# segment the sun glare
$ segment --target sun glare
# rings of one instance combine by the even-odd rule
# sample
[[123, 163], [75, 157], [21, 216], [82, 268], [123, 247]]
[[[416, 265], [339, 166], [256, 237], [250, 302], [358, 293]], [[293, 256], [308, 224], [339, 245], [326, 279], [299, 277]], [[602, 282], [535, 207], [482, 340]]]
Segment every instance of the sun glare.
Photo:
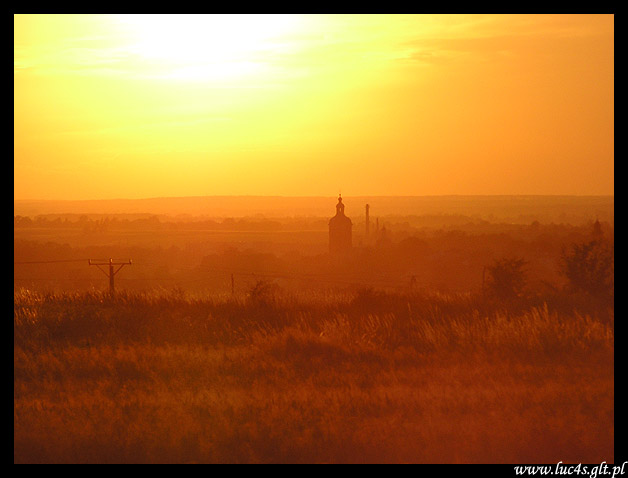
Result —
[[223, 79], [234, 78], [258, 72], [264, 68], [268, 55], [280, 52], [287, 48], [286, 35], [296, 29], [298, 22], [298, 15], [246, 15], [240, 14], [208, 15], [180, 15], [138, 14], [136, 15], [119, 15], [119, 21], [128, 28], [131, 39], [130, 51], [144, 60], [158, 63], [165, 70], [164, 77], [180, 79]]

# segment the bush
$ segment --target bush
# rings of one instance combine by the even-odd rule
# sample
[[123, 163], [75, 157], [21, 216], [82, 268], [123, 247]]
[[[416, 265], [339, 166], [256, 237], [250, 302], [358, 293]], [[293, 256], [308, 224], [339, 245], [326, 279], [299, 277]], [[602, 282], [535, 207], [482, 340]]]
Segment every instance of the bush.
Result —
[[274, 303], [280, 287], [275, 283], [264, 280], [257, 280], [255, 284], [249, 289], [247, 297], [250, 303], [250, 304], [259, 306], [262, 305], [270, 305]]
[[614, 245], [604, 240], [593, 240], [589, 242], [578, 244], [573, 244], [569, 250], [563, 249], [560, 260], [560, 271], [567, 278], [569, 288], [575, 292], [584, 292], [594, 296], [612, 297], [614, 293]]
[[493, 265], [486, 267], [489, 273], [489, 277], [485, 286], [488, 293], [500, 299], [509, 299], [520, 296], [525, 285], [525, 272], [523, 268], [526, 263], [524, 259], [510, 258], [496, 259]]

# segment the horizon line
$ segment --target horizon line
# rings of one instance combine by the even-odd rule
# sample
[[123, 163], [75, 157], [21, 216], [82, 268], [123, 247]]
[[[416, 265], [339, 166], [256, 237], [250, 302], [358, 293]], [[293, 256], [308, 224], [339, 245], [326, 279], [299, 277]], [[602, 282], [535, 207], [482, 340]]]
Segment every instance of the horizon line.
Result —
[[[134, 198], [125, 197], [107, 198], [71, 199], [64, 199], [52, 198], [44, 199], [36, 198], [18, 199], [14, 198], [14, 202], [50, 202], [55, 201], [60, 202], [103, 201], [136, 201], [149, 200], [172, 199], [216, 198], [288, 198], [292, 199], [323, 198], [335, 198], [337, 195], [306, 195], [302, 196], [288, 195], [235, 194], [233, 195], [202, 195], [180, 196], [157, 196]], [[346, 195], [347, 198], [436, 198], [459, 197], [490, 197], [494, 198], [503, 197], [603, 197], [614, 198], [614, 193], [612, 194], [443, 194], [439, 195], [435, 194], [415, 195], [384, 195], [380, 194], [370, 195], [361, 194], [353, 195]]]

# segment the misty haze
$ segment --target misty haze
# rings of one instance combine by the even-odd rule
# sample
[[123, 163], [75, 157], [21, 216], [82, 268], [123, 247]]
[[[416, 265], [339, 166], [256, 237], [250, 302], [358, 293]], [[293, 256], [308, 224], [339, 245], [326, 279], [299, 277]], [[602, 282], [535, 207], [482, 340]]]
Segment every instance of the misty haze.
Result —
[[614, 15], [40, 15], [18, 14], [14, 24], [14, 464], [60, 463], [341, 464], [381, 463], [508, 464], [512, 474], [518, 464], [580, 464], [582, 473], [593, 476], [592, 465], [606, 463], [616, 476], [614, 426]]

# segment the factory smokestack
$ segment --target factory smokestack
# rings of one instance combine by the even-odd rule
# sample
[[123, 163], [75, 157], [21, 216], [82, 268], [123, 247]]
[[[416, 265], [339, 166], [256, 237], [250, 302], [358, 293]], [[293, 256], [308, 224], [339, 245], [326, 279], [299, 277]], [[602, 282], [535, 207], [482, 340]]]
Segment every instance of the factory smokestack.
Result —
[[370, 207], [369, 204], [366, 204], [366, 221], [365, 219], [366, 227], [366, 231], [365, 229], [366, 234], [367, 239], [369, 235], [370, 222], [369, 224], [369, 211]]

